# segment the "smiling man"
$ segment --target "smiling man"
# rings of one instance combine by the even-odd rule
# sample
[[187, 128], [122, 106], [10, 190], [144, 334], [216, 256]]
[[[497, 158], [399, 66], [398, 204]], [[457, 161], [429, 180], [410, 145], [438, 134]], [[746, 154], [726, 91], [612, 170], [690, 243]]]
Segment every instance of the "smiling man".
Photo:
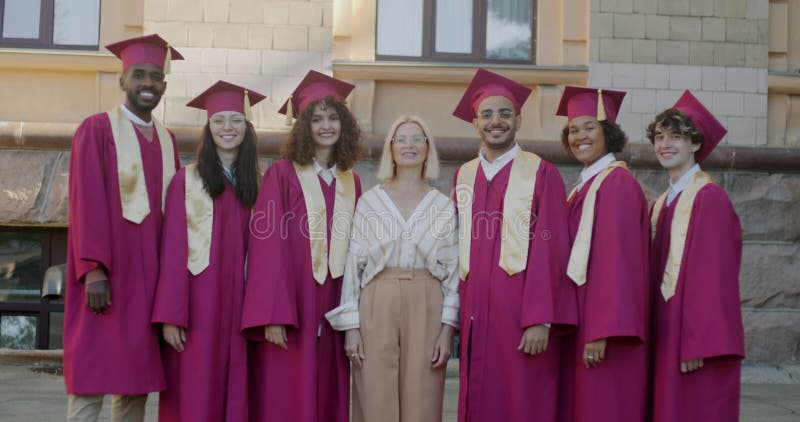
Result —
[[92, 421], [98, 418], [104, 394], [112, 394], [112, 421], [143, 421], [147, 393], [161, 390], [165, 387], [157, 330], [149, 323], [158, 273], [163, 199], [167, 186], [179, 165], [174, 136], [151, 116], [166, 88], [165, 74], [172, 59], [182, 59], [181, 55], [156, 34], [110, 44], [106, 47], [122, 60], [123, 72], [118, 83], [125, 96], [125, 103], [109, 111], [88, 117], [79, 127], [73, 138], [70, 167], [68, 264], [64, 332], [64, 371], [68, 402], [68, 421]]
[[657, 292], [654, 301], [654, 331], [651, 336], [655, 355], [652, 421], [657, 422], [709, 421], [738, 421], [741, 361], [744, 356], [743, 326], [740, 307], [738, 279], [741, 261], [742, 237], [739, 220], [727, 195], [699, 166], [727, 132], [717, 119], [687, 90], [674, 106], [658, 115], [648, 128], [648, 137], [654, 145], [658, 161], [668, 172], [671, 186], [656, 202], [651, 212], [651, 221], [654, 231], [651, 253], [651, 280]]
[[574, 286], [566, 277], [569, 244], [565, 187], [556, 167], [535, 155], [520, 149], [514, 138], [522, 122], [520, 111], [531, 90], [511, 80], [480, 68], [454, 112], [455, 116], [474, 125], [482, 141], [479, 157], [461, 166], [455, 176], [455, 197], [459, 211], [460, 311], [461, 342], [460, 359], [459, 421], [554, 421], [556, 417], [560, 349], [557, 334], [561, 325], [575, 325], [577, 318]]

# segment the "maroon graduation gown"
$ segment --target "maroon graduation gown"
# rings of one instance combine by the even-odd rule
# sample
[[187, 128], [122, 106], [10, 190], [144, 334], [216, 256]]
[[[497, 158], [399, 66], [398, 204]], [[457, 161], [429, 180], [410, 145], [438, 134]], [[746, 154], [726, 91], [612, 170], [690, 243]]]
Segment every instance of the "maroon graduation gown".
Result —
[[[560, 421], [591, 421], [602, 420], [631, 422], [644, 421], [646, 416], [647, 379], [648, 371], [646, 338], [649, 325], [650, 292], [649, 285], [649, 244], [650, 226], [647, 201], [638, 183], [628, 170], [616, 168], [606, 177], [597, 192], [586, 283], [577, 287], [579, 321], [577, 335], [565, 339], [560, 404]], [[574, 242], [582, 214], [584, 202], [593, 177], [568, 201], [570, 242]], [[607, 337], [605, 360], [596, 367], [586, 368], [583, 362], [584, 344]]]
[[[341, 292], [341, 277], [332, 279], [329, 274], [322, 286], [314, 280], [312, 271], [307, 211], [302, 189], [292, 162], [280, 159], [269, 168], [263, 179], [251, 223], [248, 265], [248, 279], [241, 327], [251, 341], [249, 360], [249, 392], [251, 421], [344, 422], [349, 421], [349, 363], [344, 350], [344, 334], [333, 329], [324, 317], [325, 313], [338, 306]], [[264, 340], [264, 326], [273, 324], [287, 325], [287, 351]], [[329, 244], [335, 194], [336, 180], [329, 186], [318, 176], [326, 204]], [[356, 198], [361, 196], [359, 177], [355, 174]]]
[[[73, 139], [70, 165], [69, 200], [70, 213], [64, 329], [64, 370], [66, 389], [68, 394], [143, 394], [163, 389], [165, 385], [159, 346], [159, 333], [150, 320], [159, 267], [159, 248], [162, 219], [162, 174], [161, 151], [157, 132], [153, 130], [153, 140], [149, 143], [136, 129], [151, 212], [139, 225], [123, 219], [120, 198], [116, 154], [108, 114], [102, 113], [88, 117], [80, 126]], [[97, 315], [86, 306], [84, 276], [99, 266], [105, 268], [110, 279], [111, 305], [105, 314]], [[179, 164], [177, 154], [173, 158], [177, 169]]]
[[[659, 290], [667, 259], [670, 240], [670, 228], [678, 198], [660, 210], [655, 210], [659, 215], [651, 256], [651, 272], [655, 298], [653, 343], [655, 356], [653, 410], [653, 421], [658, 422], [725, 422], [738, 420], [739, 410], [741, 359], [745, 356], [738, 280], [741, 261], [742, 236], [739, 220], [728, 197], [722, 188], [714, 184], [709, 184], [699, 190], [693, 203], [681, 268], [674, 296], [666, 303]], [[680, 371], [680, 362], [703, 358], [705, 366], [694, 372], [683, 375]]]
[[171, 181], [167, 194], [161, 253], [161, 269], [152, 319], [153, 323], [168, 323], [185, 328], [187, 340], [184, 351], [179, 353], [166, 344], [163, 353], [167, 387], [159, 396], [159, 421], [247, 421], [247, 341], [240, 331], [241, 316], [244, 294], [244, 277], [250, 209], [239, 201], [231, 184], [226, 181], [226, 187], [222, 194], [213, 200], [213, 217], [209, 266], [197, 275], [193, 275], [187, 270], [188, 251], [187, 222], [185, 200], [185, 169], [181, 169]]
[[[459, 415], [459, 422], [499, 422], [556, 421], [560, 350], [559, 325], [577, 323], [574, 283], [566, 277], [566, 267], [569, 251], [566, 196], [561, 176], [552, 164], [542, 161], [538, 170], [532, 206], [527, 269], [510, 277], [498, 264], [501, 244], [503, 200], [513, 162], [506, 165], [491, 181], [487, 180], [480, 165], [476, 176], [473, 197], [472, 241], [470, 251], [470, 270], [466, 281], [460, 282], [461, 309]], [[551, 322], [549, 345], [546, 351], [535, 357], [517, 350], [525, 327]]]

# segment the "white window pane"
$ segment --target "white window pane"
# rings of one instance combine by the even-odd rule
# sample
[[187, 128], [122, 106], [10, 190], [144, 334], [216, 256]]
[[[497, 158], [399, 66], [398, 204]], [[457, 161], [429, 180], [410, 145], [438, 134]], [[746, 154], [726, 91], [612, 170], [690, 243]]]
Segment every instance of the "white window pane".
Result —
[[41, 0], [6, 0], [3, 13], [3, 38], [16, 38], [35, 39], [39, 38]]
[[410, 56], [419, 57], [422, 53], [422, 34], [423, 0], [379, 0], [377, 8], [377, 41], [376, 54], [381, 55]]
[[451, 53], [472, 53], [473, 0], [436, 0], [436, 22], [435, 49], [438, 52]]
[[99, 22], [100, 0], [55, 0], [54, 17], [53, 43], [59, 45], [97, 45], [99, 38]]
[[532, 17], [531, 8], [532, 2], [528, 0], [489, 0], [487, 18], [487, 33], [486, 42], [487, 58], [491, 59], [514, 60], [527, 60], [531, 58]]

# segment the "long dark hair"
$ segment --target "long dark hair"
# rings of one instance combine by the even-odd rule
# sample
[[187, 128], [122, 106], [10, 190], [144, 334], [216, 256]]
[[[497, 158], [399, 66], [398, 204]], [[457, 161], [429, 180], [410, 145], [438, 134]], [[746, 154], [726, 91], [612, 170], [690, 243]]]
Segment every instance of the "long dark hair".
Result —
[[[239, 149], [233, 168], [235, 169], [234, 176], [236, 183], [234, 190], [239, 201], [246, 206], [253, 206], [257, 198], [260, 175], [256, 147], [257, 135], [251, 122], [247, 121], [244, 139]], [[225, 177], [222, 171], [220, 161], [208, 122], [203, 129], [203, 136], [202, 141], [198, 148], [197, 154], [198, 170], [206, 191], [213, 198], [218, 197], [225, 189]]]
[[315, 154], [315, 147], [311, 131], [311, 119], [317, 105], [324, 101], [327, 106], [334, 108], [340, 118], [341, 126], [341, 132], [339, 140], [334, 145], [329, 163], [319, 163], [324, 166], [329, 166], [336, 164], [338, 169], [345, 170], [352, 168], [357, 160], [361, 157], [362, 152], [361, 137], [361, 131], [355, 118], [345, 104], [330, 96], [323, 99], [315, 101], [308, 105], [299, 115], [282, 147], [282, 157], [302, 165], [311, 164]]

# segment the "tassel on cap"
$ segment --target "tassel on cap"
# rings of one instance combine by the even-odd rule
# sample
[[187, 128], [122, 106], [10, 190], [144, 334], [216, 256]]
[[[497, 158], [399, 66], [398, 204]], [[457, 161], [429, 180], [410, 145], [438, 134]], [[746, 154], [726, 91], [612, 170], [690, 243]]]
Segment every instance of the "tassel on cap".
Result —
[[252, 121], [252, 111], [249, 96], [248, 90], [244, 89], [244, 102], [243, 109], [246, 120], [253, 122]]
[[293, 108], [293, 100], [292, 96], [289, 96], [287, 103], [286, 116], [286, 126], [292, 126], [294, 113]]
[[165, 75], [170, 73], [171, 71], [171, 47], [167, 43], [166, 49], [166, 53], [164, 61], [163, 72]]
[[601, 88], [596, 91], [598, 92], [597, 101], [597, 112], [596, 117], [598, 121], [603, 121], [607, 119], [605, 108], [603, 100], [602, 92]]

